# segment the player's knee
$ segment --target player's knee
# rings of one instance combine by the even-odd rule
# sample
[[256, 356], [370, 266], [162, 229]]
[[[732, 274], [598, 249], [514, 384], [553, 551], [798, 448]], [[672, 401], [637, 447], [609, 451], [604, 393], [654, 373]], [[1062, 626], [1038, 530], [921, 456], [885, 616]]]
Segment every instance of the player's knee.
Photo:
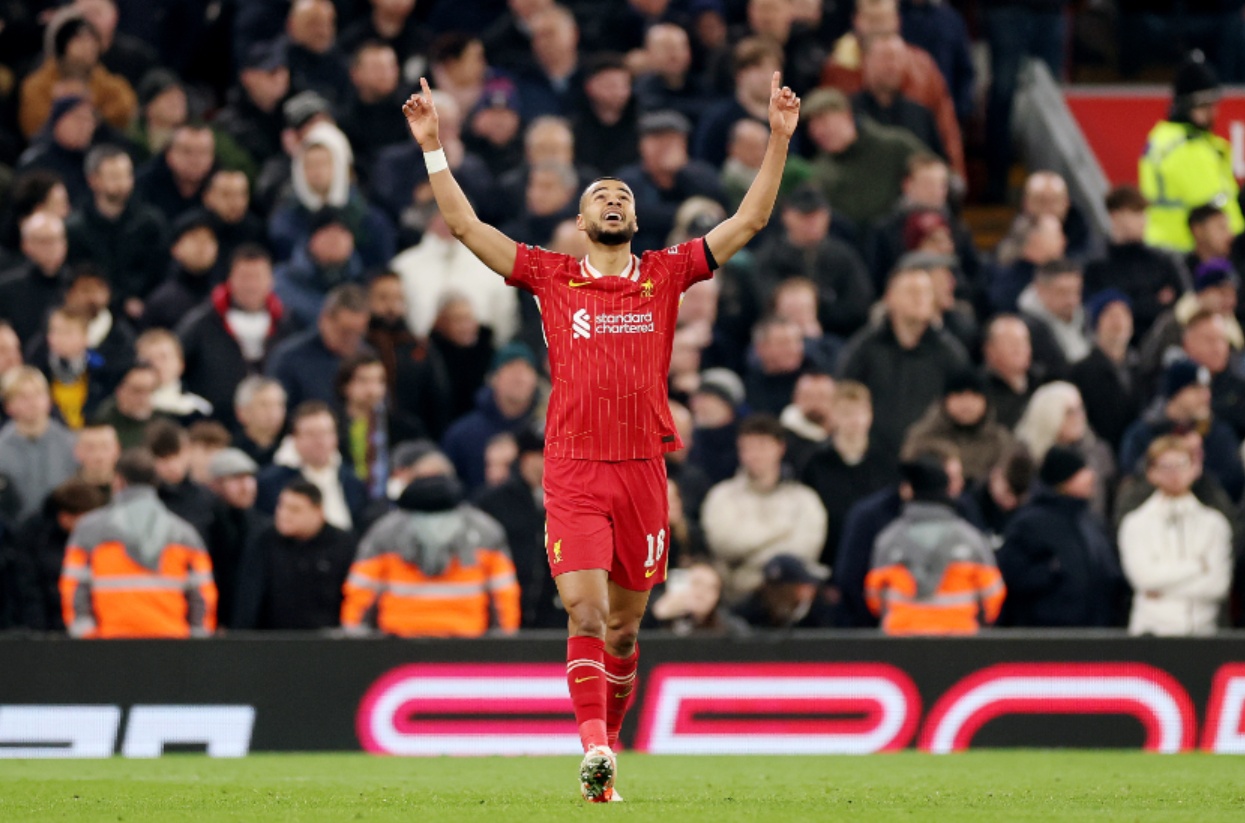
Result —
[[625, 619], [611, 618], [606, 633], [606, 645], [614, 653], [624, 657], [630, 656], [638, 640], [639, 620], [627, 618]]
[[596, 604], [584, 602], [565, 604], [569, 617], [569, 631], [573, 635], [604, 638], [606, 634], [607, 622], [606, 612]]

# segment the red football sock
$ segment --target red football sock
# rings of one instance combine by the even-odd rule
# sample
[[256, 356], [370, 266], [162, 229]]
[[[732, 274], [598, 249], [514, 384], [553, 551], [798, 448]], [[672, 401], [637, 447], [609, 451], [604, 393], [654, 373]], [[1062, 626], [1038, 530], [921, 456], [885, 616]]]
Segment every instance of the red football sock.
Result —
[[606, 671], [603, 659], [605, 655], [603, 639], [583, 636], [570, 636], [567, 646], [567, 681], [582, 744], [585, 751], [595, 745], [607, 745], [606, 720], [606, 698], [607, 690]]
[[616, 749], [621, 727], [625, 716], [635, 699], [635, 689], [638, 681], [637, 674], [639, 647], [638, 642], [632, 654], [626, 658], [615, 657], [607, 652], [604, 656], [605, 671], [607, 676], [606, 709], [606, 727], [609, 745]]

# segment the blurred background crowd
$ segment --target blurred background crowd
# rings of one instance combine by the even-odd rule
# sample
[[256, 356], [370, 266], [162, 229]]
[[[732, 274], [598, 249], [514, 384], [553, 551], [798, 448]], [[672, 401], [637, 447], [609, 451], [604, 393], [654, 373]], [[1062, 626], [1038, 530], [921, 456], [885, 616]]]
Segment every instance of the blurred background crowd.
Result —
[[[517, 241], [583, 256], [577, 196], [597, 175], [619, 176], [636, 192], [638, 254], [701, 235], [736, 207], [765, 154], [770, 77], [778, 69], [804, 102], [773, 221], [744, 253], [686, 294], [673, 342], [670, 401], [686, 447], [669, 455], [669, 583], [656, 592], [649, 620], [681, 633], [880, 626], [890, 633], [970, 633], [981, 627], [1129, 627], [1134, 633], [1201, 634], [1240, 623], [1245, 366], [1239, 287], [1245, 228], [1226, 141], [1211, 133], [1221, 84], [1245, 81], [1245, 2], [1114, 3], [1055, 0], [418, 0], [0, 0], [0, 628], [91, 636], [190, 635], [242, 629], [334, 629], [348, 634], [467, 635], [564, 625], [543, 545], [542, 427], [550, 385], [538, 305], [488, 270], [448, 233], [399, 107], [423, 75], [433, 86], [447, 162], [479, 213]], [[1173, 91], [1170, 115], [1154, 126], [1136, 185], [1115, 186], [1105, 199], [1110, 231], [1097, 232], [1058, 173], [1027, 167], [1012, 148], [1012, 105], [1024, 59], [1042, 61], [1063, 80], [1159, 79]], [[1004, 229], [991, 235], [973, 217], [983, 208], [1004, 209]]]

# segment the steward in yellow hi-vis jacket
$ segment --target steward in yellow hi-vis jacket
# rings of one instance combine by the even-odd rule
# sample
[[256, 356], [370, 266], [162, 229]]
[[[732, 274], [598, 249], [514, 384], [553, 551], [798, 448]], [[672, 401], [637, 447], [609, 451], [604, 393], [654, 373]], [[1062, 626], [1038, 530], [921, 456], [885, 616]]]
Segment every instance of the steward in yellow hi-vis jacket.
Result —
[[1238, 200], [1239, 187], [1232, 168], [1230, 143], [1212, 132], [1220, 91], [1217, 77], [1197, 51], [1177, 71], [1171, 108], [1168, 118], [1156, 124], [1149, 134], [1144, 152], [1139, 164], [1139, 187], [1149, 202], [1145, 243], [1185, 253], [1193, 247], [1193, 239], [1187, 223], [1189, 212], [1200, 205], [1213, 204], [1224, 210], [1234, 235], [1241, 233], [1245, 226]]
[[477, 637], [494, 628], [512, 634], [520, 625], [520, 591], [501, 525], [487, 515], [464, 502], [460, 481], [448, 474], [413, 479], [397, 500], [397, 509], [382, 517], [364, 536], [345, 584], [341, 623], [348, 633], [365, 633], [373, 627], [386, 634], [408, 637], [425, 636]]
[[995, 563], [992, 550], [984, 536], [956, 514], [947, 493], [948, 478], [944, 469], [934, 461], [917, 461], [901, 465], [903, 480], [901, 488], [909, 499], [900, 518], [885, 529], [876, 539], [872, 567], [865, 581], [866, 602], [872, 612], [880, 618], [882, 629], [889, 634], [971, 634], [997, 619], [1005, 597], [1004, 581]]
[[187, 522], [169, 512], [156, 495], [153, 458], [147, 449], [130, 449], [119, 459], [112, 503], [81, 517], [69, 538], [60, 583], [65, 625], [71, 636], [93, 638], [187, 637], [209, 635], [215, 630], [217, 599], [210, 558], [198, 533]]

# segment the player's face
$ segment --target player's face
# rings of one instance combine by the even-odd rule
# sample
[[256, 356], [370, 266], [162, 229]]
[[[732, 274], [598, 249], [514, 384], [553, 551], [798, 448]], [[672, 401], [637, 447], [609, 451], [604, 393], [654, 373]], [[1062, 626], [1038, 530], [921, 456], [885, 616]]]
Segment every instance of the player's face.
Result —
[[622, 245], [631, 242], [638, 228], [632, 192], [624, 182], [611, 180], [594, 183], [581, 198], [578, 224], [593, 243], [610, 246]]

